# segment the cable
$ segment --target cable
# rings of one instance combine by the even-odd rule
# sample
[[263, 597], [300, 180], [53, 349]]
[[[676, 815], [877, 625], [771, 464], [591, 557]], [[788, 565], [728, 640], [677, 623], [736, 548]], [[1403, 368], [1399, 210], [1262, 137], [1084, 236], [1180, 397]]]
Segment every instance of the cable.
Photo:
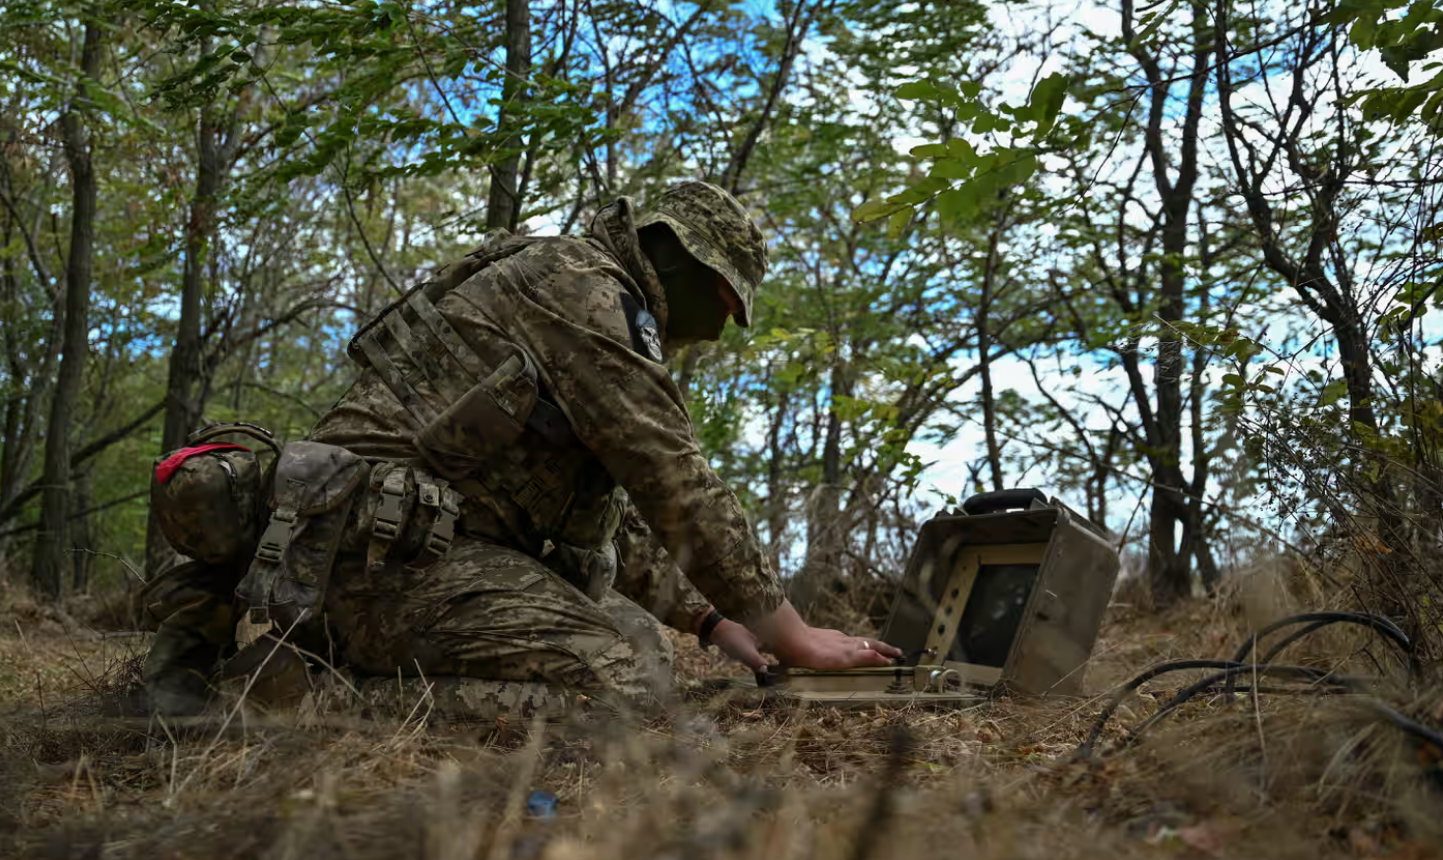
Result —
[[1190, 669], [1229, 669], [1243, 664], [1237, 662], [1211, 659], [1197, 659], [1170, 661], [1152, 667], [1114, 690], [1096, 719], [1088, 736], [1078, 748], [1075, 754], [1085, 758], [1092, 754], [1093, 747], [1113, 713], [1127, 695], [1152, 679], [1168, 673]]
[[1274, 646], [1258, 663], [1268, 663], [1290, 644], [1333, 623], [1350, 623], [1368, 627], [1395, 644], [1406, 655], [1410, 679], [1417, 681], [1421, 675], [1421, 664], [1417, 656], [1415, 647], [1409, 638], [1392, 620], [1382, 616], [1365, 613], [1333, 611], [1305, 613], [1291, 616], [1272, 623], [1248, 637], [1233, 658], [1233, 662], [1241, 663], [1255, 656], [1260, 639], [1284, 627], [1311, 622], [1307, 628], [1294, 632]]
[[1370, 700], [1366, 703], [1373, 709], [1385, 717], [1396, 727], [1408, 734], [1431, 745], [1434, 749], [1436, 755], [1443, 756], [1443, 733], [1417, 722], [1404, 714], [1376, 700]]
[[[1288, 666], [1275, 666], [1264, 664], [1244, 664], [1205, 678], [1180, 691], [1153, 714], [1129, 732], [1125, 745], [1132, 745], [1153, 725], [1175, 711], [1188, 701], [1203, 693], [1211, 690], [1220, 682], [1229, 682], [1220, 690], [1228, 695], [1239, 690], [1230, 683], [1238, 676], [1249, 673], [1261, 675], [1302, 675], [1305, 679], [1309, 679], [1314, 686], [1301, 688], [1278, 688], [1261, 692], [1287, 692], [1323, 694], [1352, 692], [1372, 679], [1337, 676], [1328, 673], [1314, 674], [1322, 671], [1310, 667]], [[1329, 688], [1318, 688], [1318, 684], [1330, 684]]]
[[[1219, 691], [1228, 697], [1242, 690], [1234, 682], [1244, 674], [1288, 676], [1310, 683], [1308, 687], [1269, 687], [1255, 685], [1251, 692], [1279, 692], [1321, 694], [1354, 692], [1373, 683], [1376, 679], [1336, 675], [1314, 667], [1274, 665], [1270, 662], [1292, 644], [1331, 624], [1349, 623], [1367, 627], [1396, 645], [1406, 657], [1410, 678], [1416, 682], [1421, 677], [1421, 665], [1412, 641], [1390, 618], [1365, 613], [1336, 611], [1304, 613], [1281, 619], [1250, 635], [1232, 660], [1179, 660], [1166, 662], [1150, 668], [1114, 690], [1098, 715], [1087, 737], [1077, 748], [1075, 756], [1090, 757], [1105, 727], [1125, 697], [1153, 679], [1173, 672], [1194, 669], [1215, 669], [1222, 670], [1193, 683], [1176, 694], [1130, 732], [1124, 746], [1135, 743], [1146, 730], [1200, 694]], [[1372, 702], [1396, 726], [1443, 749], [1443, 735], [1416, 722], [1380, 703]], [[1245, 662], [1255, 656], [1261, 639], [1281, 629], [1300, 624], [1308, 626], [1291, 633], [1272, 646], [1258, 662]]]

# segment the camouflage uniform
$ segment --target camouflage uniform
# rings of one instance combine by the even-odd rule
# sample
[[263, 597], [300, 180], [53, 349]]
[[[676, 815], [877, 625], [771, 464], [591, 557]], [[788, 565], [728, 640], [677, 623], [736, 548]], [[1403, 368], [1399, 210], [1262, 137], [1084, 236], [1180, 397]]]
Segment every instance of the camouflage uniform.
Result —
[[[350, 351], [367, 369], [314, 430], [310, 440], [340, 446], [375, 463], [401, 464], [462, 494], [457, 535], [445, 557], [422, 567], [375, 552], [374, 504], [359, 512], [357, 526], [338, 552], [324, 606], [346, 661], [377, 675], [455, 675], [555, 683], [635, 706], [666, 698], [671, 686], [671, 651], [654, 618], [688, 631], [708, 602], [743, 624], [776, 610], [783, 596], [737, 501], [700, 453], [681, 394], [665, 369], [656, 336], [666, 328], [666, 295], [640, 245], [637, 226], [664, 222], [703, 263], [727, 278], [746, 306], [767, 265], [760, 235], [735, 200], [712, 186], [691, 182], [671, 191], [653, 213], [638, 219], [625, 198], [601, 210], [586, 240], [562, 237], [514, 239], [501, 257], [485, 249], [434, 276], [432, 289], [397, 305], [396, 315], [363, 329]], [[524, 426], [505, 412], [528, 367], [539, 402]]]
[[237, 565], [215, 565], [194, 561], [178, 566], [149, 581], [139, 595], [139, 609], [144, 625], [157, 631], [147, 655], [144, 676], [147, 693], [153, 708], [167, 714], [187, 713], [198, 709], [208, 698], [210, 681], [220, 660], [234, 651], [236, 624], [242, 616], [233, 593], [245, 569]]
[[259, 461], [249, 449], [232, 443], [214, 443], [204, 430], [192, 444], [157, 461], [151, 487], [152, 508], [162, 531], [174, 549], [193, 559], [151, 579], [137, 597], [137, 608], [144, 625], [157, 631], [147, 656], [144, 678], [153, 707], [168, 714], [193, 711], [207, 699], [209, 681], [220, 659], [234, 651], [235, 631], [240, 615], [234, 593], [254, 549], [266, 508], [261, 492], [264, 481]]
[[[434, 313], [419, 307], [400, 333], [391, 319], [370, 344], [364, 330], [352, 352], [368, 369], [310, 436], [377, 462], [405, 463], [444, 477], [463, 495], [458, 536], [443, 559], [422, 567], [376, 557], [363, 512], [353, 540], [339, 550], [325, 608], [349, 664], [376, 675], [449, 674], [524, 681], [543, 680], [640, 705], [666, 696], [671, 686], [670, 648], [652, 618], [686, 629], [710, 601], [734, 619], [748, 620], [774, 610], [782, 596], [733, 495], [715, 475], [698, 449], [683, 402], [643, 324], [649, 314], [656, 319], [650, 336], [665, 330], [665, 294], [640, 246], [631, 201], [623, 199], [599, 213], [588, 239], [528, 238], [478, 272], [468, 273], [465, 261], [436, 275], [458, 281], [434, 292]], [[568, 432], [546, 435], [483, 412], [520, 373], [497, 382], [498, 368], [534, 366], [535, 384]], [[755, 230], [743, 214], [715, 207], [715, 189], [697, 184], [689, 191], [708, 205], [674, 206], [666, 224], [679, 234]], [[709, 262], [747, 297], [766, 266], [755, 257], [746, 278], [731, 255], [714, 254]], [[747, 234], [734, 244], [760, 247], [759, 236]]]

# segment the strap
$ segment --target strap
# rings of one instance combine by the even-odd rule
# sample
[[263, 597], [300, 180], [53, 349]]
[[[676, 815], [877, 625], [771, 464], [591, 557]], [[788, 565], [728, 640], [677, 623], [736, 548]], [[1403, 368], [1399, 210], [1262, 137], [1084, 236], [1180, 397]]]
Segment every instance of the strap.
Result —
[[371, 529], [371, 536], [367, 552], [368, 567], [373, 567], [384, 562], [394, 541], [400, 536], [404, 518], [404, 500], [409, 467], [397, 463], [386, 473], [379, 490], [380, 496]]
[[271, 515], [267, 527], [262, 535], [255, 557], [259, 560], [271, 563], [279, 563], [289, 545], [293, 528], [297, 518], [294, 510], [278, 510]]
[[373, 333], [368, 333], [359, 339], [359, 345], [370, 363], [382, 380], [412, 416], [423, 426], [430, 423], [436, 419], [436, 414], [404, 376], [381, 345], [377, 343]]
[[480, 357], [460, 337], [440, 313], [423, 291], [416, 291], [407, 298], [407, 304], [421, 321], [429, 328], [432, 333], [447, 349], [453, 358], [471, 377], [472, 383], [486, 375], [486, 370]]
[[413, 336], [411, 331], [396, 311], [385, 315], [382, 320], [384, 326], [408, 360], [435, 386], [441, 374], [441, 369], [426, 355], [425, 351]]
[[710, 638], [716, 627], [724, 620], [724, 616], [717, 610], [713, 608], [704, 620], [700, 627], [697, 635], [699, 643], [703, 650], [709, 650], [712, 644]]
[[454, 541], [456, 521], [459, 515], [459, 497], [443, 480], [433, 483], [421, 480], [418, 484], [418, 496], [420, 505], [436, 509], [423, 541], [423, 550], [435, 558], [444, 557]]
[[269, 447], [273, 453], [279, 455], [281, 447], [269, 430], [258, 425], [246, 422], [234, 422], [213, 424], [194, 432], [186, 441], [186, 446], [195, 446], [204, 444], [217, 437], [234, 433], [247, 436]]
[[250, 604], [248, 611], [249, 621], [254, 624], [267, 624], [270, 620], [269, 601], [275, 590], [273, 586], [284, 570], [284, 559], [292, 541], [298, 517], [298, 510], [305, 486], [302, 482], [287, 479], [279, 488], [277, 504], [261, 537], [251, 569], [246, 576], [249, 586], [246, 596]]

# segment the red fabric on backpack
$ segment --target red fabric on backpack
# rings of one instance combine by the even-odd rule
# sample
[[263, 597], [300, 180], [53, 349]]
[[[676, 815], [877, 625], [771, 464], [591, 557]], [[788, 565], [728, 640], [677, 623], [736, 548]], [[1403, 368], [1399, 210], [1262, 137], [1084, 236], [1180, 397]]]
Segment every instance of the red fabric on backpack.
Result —
[[227, 443], [214, 443], [185, 448], [179, 450], [173, 453], [155, 467], [155, 479], [162, 484], [166, 484], [175, 471], [189, 458], [208, 452], [220, 450], [235, 450], [250, 451], [245, 447], [240, 445]]

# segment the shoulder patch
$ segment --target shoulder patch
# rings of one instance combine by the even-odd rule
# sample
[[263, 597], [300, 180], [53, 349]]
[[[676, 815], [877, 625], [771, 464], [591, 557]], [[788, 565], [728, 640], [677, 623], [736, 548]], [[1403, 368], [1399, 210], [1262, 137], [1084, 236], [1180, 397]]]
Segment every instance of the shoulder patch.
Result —
[[664, 359], [661, 344], [659, 327], [656, 318], [629, 294], [624, 294], [621, 299], [632, 337], [633, 347], [636, 352], [658, 363], [662, 363]]

